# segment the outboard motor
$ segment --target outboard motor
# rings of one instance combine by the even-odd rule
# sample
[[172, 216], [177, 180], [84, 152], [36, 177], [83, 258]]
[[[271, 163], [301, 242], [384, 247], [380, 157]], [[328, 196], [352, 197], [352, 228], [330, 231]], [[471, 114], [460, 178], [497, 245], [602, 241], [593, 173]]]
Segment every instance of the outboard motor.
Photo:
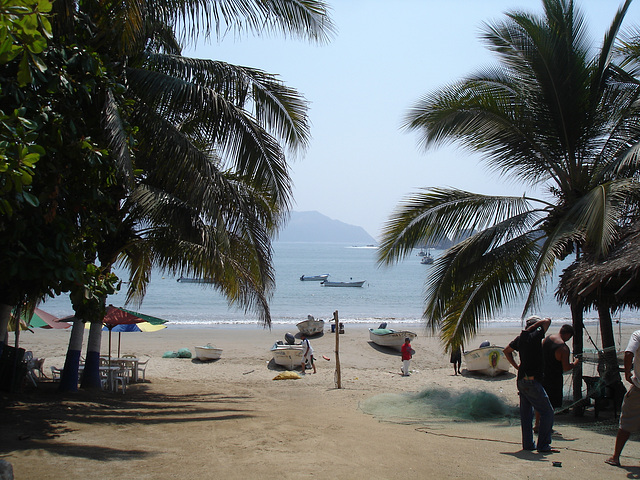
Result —
[[378, 329], [385, 329], [387, 328], [387, 324], [388, 323], [384, 322], [379, 325]]
[[287, 345], [294, 345], [295, 341], [295, 339], [294, 335], [288, 332], [285, 335], [285, 341]]

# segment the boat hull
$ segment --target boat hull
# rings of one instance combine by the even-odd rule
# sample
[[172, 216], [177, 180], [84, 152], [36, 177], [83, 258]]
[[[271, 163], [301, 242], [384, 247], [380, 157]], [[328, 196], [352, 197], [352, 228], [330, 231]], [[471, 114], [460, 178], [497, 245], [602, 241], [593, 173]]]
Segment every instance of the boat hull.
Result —
[[325, 324], [324, 320], [304, 320], [306, 321], [298, 322], [297, 326], [300, 332], [306, 335], [311, 336], [324, 332], [324, 324]]
[[208, 345], [206, 346], [195, 346], [196, 358], [202, 361], [207, 361], [220, 359], [222, 354], [222, 349]]
[[326, 280], [322, 282], [322, 285], [326, 287], [362, 287], [365, 282], [366, 281], [346, 282], [334, 282], [326, 281]]
[[303, 345], [291, 345], [275, 343], [271, 349], [274, 362], [279, 365], [290, 370], [300, 367], [302, 363], [303, 353]]
[[[409, 331], [401, 331], [382, 329], [373, 329], [369, 328], [370, 336], [370, 340], [374, 343], [380, 346], [397, 349], [400, 350], [406, 338], [409, 338], [411, 342], [417, 337], [416, 333]], [[384, 330], [384, 333], [381, 331]]]
[[329, 274], [323, 274], [321, 275], [312, 275], [314, 276], [308, 275], [302, 275], [300, 278], [301, 281], [322, 281], [326, 280], [329, 276]]
[[493, 377], [505, 373], [509, 371], [510, 365], [503, 352], [503, 347], [497, 346], [490, 346], [488, 347], [483, 347], [473, 350], [464, 353], [464, 358], [466, 365], [468, 371], [482, 374]]

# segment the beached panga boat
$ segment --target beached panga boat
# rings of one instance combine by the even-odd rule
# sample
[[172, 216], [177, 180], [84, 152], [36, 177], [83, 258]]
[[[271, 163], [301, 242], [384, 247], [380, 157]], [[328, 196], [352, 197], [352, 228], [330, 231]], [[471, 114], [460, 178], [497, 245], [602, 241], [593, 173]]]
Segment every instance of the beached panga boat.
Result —
[[203, 346], [195, 346], [196, 358], [202, 361], [216, 360], [220, 358], [223, 350], [221, 348], [217, 348], [211, 345], [212, 344], [208, 344]]
[[493, 345], [464, 352], [464, 358], [468, 372], [481, 373], [493, 377], [505, 373], [509, 371], [510, 365], [503, 352], [503, 347]]
[[312, 336], [323, 332], [325, 322], [321, 319], [315, 319], [312, 315], [308, 315], [307, 320], [298, 323], [297, 326], [300, 332], [306, 334], [304, 335]]
[[291, 370], [301, 366], [303, 354], [303, 346], [300, 344], [291, 345], [284, 343], [281, 341], [277, 341], [271, 349], [274, 361], [277, 364]]
[[412, 342], [417, 336], [417, 334], [413, 332], [404, 330], [396, 330], [384, 328], [376, 328], [378, 329], [369, 328], [370, 336], [370, 340], [377, 345], [396, 349], [400, 350], [406, 338], [409, 338]]

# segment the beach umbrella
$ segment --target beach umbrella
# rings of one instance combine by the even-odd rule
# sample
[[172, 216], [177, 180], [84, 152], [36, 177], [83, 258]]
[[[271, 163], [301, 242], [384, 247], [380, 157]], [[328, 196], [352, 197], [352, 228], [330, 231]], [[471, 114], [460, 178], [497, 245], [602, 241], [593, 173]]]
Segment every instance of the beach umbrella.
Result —
[[[117, 326], [133, 325], [140, 324], [144, 322], [149, 324], [150, 326], [147, 331], [151, 331], [153, 326], [162, 326], [158, 329], [163, 329], [163, 325], [167, 321], [156, 317], [150, 316], [122, 308], [111, 305], [107, 308], [103, 323], [109, 332], [109, 358], [111, 353], [111, 333]], [[119, 339], [118, 355], [119, 355], [120, 339]]]
[[[140, 323], [130, 324], [120, 324], [115, 326], [110, 329], [110, 332], [118, 332], [118, 357], [120, 357], [121, 345], [121, 333], [124, 332], [155, 332], [168, 327], [162, 324], [153, 324], [149, 322], [145, 321]], [[106, 324], [103, 328], [103, 330], [109, 330]]]
[[[64, 329], [69, 328], [71, 324], [61, 320], [55, 316], [38, 308], [35, 308], [33, 313], [30, 317], [27, 311], [23, 312], [21, 316], [20, 325], [21, 330], [28, 330], [32, 327], [36, 328], [55, 329]], [[9, 322], [9, 331], [14, 331], [15, 327], [15, 320], [12, 313], [12, 322]]]

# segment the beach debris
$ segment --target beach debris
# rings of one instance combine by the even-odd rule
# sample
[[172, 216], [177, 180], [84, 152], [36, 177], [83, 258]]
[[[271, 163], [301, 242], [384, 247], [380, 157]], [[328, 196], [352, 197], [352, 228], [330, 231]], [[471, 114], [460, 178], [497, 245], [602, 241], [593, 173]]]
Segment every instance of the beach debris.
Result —
[[178, 356], [178, 352], [174, 351], [167, 351], [163, 353], [162, 358], [177, 358]]
[[245, 372], [243, 372], [243, 375], [246, 375], [251, 373], [255, 371], [255, 369], [252, 369], [252, 370]]
[[330, 358], [324, 355], [322, 355], [322, 358], [326, 360], [326, 361], [330, 361]]
[[302, 377], [296, 372], [290, 371], [286, 371], [280, 373], [273, 378], [273, 380], [277, 380], [296, 379], [301, 379]]

